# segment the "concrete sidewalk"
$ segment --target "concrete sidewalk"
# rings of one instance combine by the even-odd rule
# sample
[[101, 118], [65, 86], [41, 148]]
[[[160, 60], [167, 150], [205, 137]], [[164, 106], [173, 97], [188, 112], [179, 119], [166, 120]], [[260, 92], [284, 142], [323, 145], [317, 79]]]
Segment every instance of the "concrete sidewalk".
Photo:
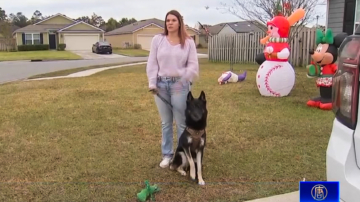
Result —
[[265, 198], [257, 199], [249, 201], [244, 201], [247, 202], [299, 202], [299, 191], [295, 191], [297, 192], [293, 192], [280, 195], [273, 196]]
[[26, 81], [43, 80], [57, 79], [62, 78], [69, 78], [84, 77], [92, 75], [102, 71], [128, 66], [133, 66], [138, 65], [145, 64], [148, 62], [140, 62], [138, 63], [134, 63], [121, 65], [106, 67], [100, 68], [96, 68], [87, 70], [74, 73], [64, 76], [50, 77], [46, 77], [42, 78], [23, 80]]

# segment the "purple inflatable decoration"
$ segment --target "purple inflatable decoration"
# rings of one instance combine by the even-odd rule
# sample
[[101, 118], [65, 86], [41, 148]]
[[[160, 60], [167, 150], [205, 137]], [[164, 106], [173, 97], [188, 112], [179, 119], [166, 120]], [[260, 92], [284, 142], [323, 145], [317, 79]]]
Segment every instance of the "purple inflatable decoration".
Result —
[[229, 82], [233, 83], [238, 82], [244, 81], [247, 75], [247, 74], [246, 70], [244, 73], [240, 74], [236, 74], [230, 71], [226, 71], [228, 72], [224, 72], [218, 79], [218, 82], [220, 85], [225, 84]]

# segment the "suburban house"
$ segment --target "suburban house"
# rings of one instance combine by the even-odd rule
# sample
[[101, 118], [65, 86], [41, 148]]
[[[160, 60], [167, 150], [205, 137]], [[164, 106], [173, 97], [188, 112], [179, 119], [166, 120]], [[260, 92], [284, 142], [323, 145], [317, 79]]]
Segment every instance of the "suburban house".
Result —
[[84, 50], [91, 51], [92, 45], [99, 41], [103, 41], [104, 37], [104, 31], [99, 28], [89, 24], [82, 21], [76, 21], [62, 14], [58, 13], [34, 24], [15, 30], [13, 34], [16, 39], [17, 45], [29, 45], [44, 44], [48, 44], [50, 49], [57, 49], [59, 44], [66, 44], [66, 50]]
[[352, 35], [354, 32], [356, 28], [360, 23], [360, 0], [327, 0], [326, 24], [326, 28], [328, 28], [332, 29], [335, 35], [342, 32], [346, 32], [348, 35]]
[[[202, 25], [207, 28], [211, 36], [220, 35], [234, 34], [241, 33], [248, 33], [263, 32], [263, 30], [259, 27], [264, 26], [259, 23], [255, 22], [253, 23], [249, 21], [240, 21], [236, 22], [226, 22], [217, 24], [212, 26], [208, 25]], [[201, 29], [201, 33], [199, 37], [199, 43], [200, 43], [202, 47], [207, 47], [206, 34], [204, 29]], [[265, 30], [268, 28], [264, 27], [263, 29]], [[258, 24], [257, 26], [254, 24]]]
[[[139, 21], [119, 28], [105, 33], [105, 40], [109, 42], [113, 47], [117, 47], [121, 48], [129, 46], [132, 46], [136, 44], [140, 44], [142, 49], [146, 50], [150, 50], [151, 41], [154, 35], [164, 32], [164, 28], [165, 22], [155, 18], [151, 18], [153, 19], [148, 19]], [[191, 28], [187, 26], [187, 32], [194, 40], [196, 44], [198, 44], [199, 38], [199, 31], [195, 29]]]
[[210, 35], [220, 35], [231, 34], [242, 33], [246, 33], [263, 32], [263, 30], [258, 27], [259, 26], [263, 26], [260, 24], [257, 26], [255, 25], [252, 23], [248, 21], [239, 21], [237, 22], [232, 22], [220, 23], [207, 28], [210, 30], [208, 31], [212, 34]]

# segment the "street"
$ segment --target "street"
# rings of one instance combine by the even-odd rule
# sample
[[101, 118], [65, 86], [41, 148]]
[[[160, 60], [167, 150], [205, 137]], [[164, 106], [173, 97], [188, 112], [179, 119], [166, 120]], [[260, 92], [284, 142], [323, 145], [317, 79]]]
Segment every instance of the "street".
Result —
[[58, 61], [32, 62], [26, 61], [18, 61], [0, 62], [0, 84], [13, 81], [25, 79], [32, 76], [40, 74], [48, 73], [61, 70], [70, 69], [81, 67], [97, 65], [102, 65], [115, 63], [128, 62], [139, 62], [146, 61], [148, 57], [121, 57], [123, 58], [105, 59], [86, 60]]

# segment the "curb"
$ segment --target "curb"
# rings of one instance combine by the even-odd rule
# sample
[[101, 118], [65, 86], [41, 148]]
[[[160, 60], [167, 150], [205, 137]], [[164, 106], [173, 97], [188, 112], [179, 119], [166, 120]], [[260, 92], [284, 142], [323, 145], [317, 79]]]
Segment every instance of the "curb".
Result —
[[97, 73], [103, 71], [111, 69], [119, 68], [129, 66], [133, 66], [138, 65], [147, 64], [147, 62], [135, 62], [133, 63], [125, 64], [99, 68], [90, 69], [74, 73], [65, 76], [47, 77], [31, 79], [27, 79], [23, 81], [34, 81], [55, 79], [62, 78], [75, 78], [86, 77]]
[[295, 192], [286, 193], [286, 194], [277, 195], [265, 198], [257, 199], [249, 201], [244, 201], [247, 202], [299, 202], [299, 191], [295, 191]]

